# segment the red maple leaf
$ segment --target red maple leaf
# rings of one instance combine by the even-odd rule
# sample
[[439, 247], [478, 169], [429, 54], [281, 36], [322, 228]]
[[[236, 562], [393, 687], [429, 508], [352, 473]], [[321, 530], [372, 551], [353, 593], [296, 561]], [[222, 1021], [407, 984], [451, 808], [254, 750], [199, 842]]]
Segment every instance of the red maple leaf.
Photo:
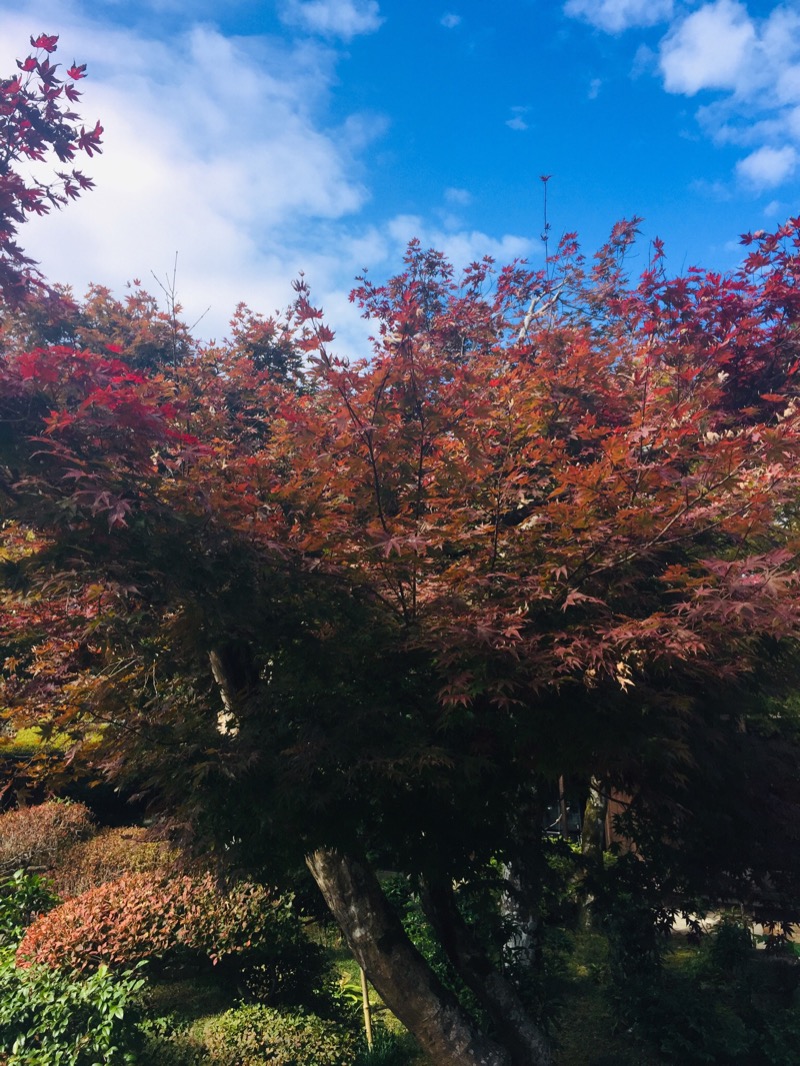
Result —
[[53, 53], [57, 49], [58, 35], [52, 35], [40, 34], [38, 38], [30, 38], [31, 44], [34, 48], [41, 49], [49, 53]]

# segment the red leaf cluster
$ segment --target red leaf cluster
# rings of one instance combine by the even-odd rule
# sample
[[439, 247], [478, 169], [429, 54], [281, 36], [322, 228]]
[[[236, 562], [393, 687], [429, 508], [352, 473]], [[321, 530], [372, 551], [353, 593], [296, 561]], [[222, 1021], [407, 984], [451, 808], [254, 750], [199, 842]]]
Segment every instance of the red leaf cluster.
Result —
[[264, 887], [243, 882], [224, 893], [209, 875], [194, 877], [144, 872], [124, 874], [120, 879], [102, 885], [72, 899], [37, 919], [28, 929], [16, 952], [19, 966], [39, 963], [61, 969], [84, 971], [105, 964], [111, 967], [125, 967], [143, 959], [177, 960], [188, 955], [206, 957], [214, 963], [227, 956], [245, 953], [254, 945], [280, 935], [279, 924], [284, 904]]
[[[197, 775], [217, 758], [208, 650], [235, 630], [262, 666], [248, 681], [251, 706], [271, 706], [280, 669], [272, 653], [284, 614], [321, 648], [363, 649], [363, 635], [352, 621], [351, 604], [366, 604], [415, 672], [423, 661], [438, 693], [418, 746], [399, 757], [368, 753], [387, 775], [454, 761], [439, 735], [465, 710], [476, 724], [468, 756], [537, 764], [556, 708], [674, 699], [742, 679], [759, 669], [766, 647], [795, 648], [800, 634], [796, 508], [800, 470], [800, 411], [797, 394], [800, 218], [754, 240], [759, 261], [728, 277], [693, 269], [679, 279], [666, 276], [659, 248], [640, 278], [630, 280], [623, 265], [637, 225], [623, 222], [589, 265], [569, 234], [544, 271], [517, 262], [497, 271], [490, 260], [471, 264], [460, 279], [442, 256], [411, 243], [403, 273], [380, 287], [364, 279], [352, 296], [375, 327], [371, 357], [352, 361], [332, 352], [330, 334], [302, 278], [286, 324], [237, 313], [233, 342], [202, 351], [189, 362], [134, 372], [124, 361], [64, 347], [21, 352], [0, 369], [0, 419], [8, 428], [17, 476], [8, 484], [16, 518], [41, 536], [39, 598], [15, 603], [8, 639], [19, 640], [40, 614], [58, 620], [7, 682], [7, 701], [42, 708], [45, 694], [65, 721], [102, 706], [130, 683], [151, 722], [180, 724], [188, 708], [204, 707], [208, 755], [198, 756]], [[315, 748], [315, 708], [309, 703], [292, 723], [286, 763], [308, 767], [338, 746]], [[187, 671], [192, 698], [162, 697], [160, 670]], [[123, 768], [130, 752], [118, 732], [106, 769]], [[267, 575], [290, 586], [271, 617]], [[256, 597], [221, 606], [237, 580]], [[514, 750], [497, 722], [498, 713], [514, 723]], [[308, 354], [302, 370], [285, 358], [299, 349]], [[67, 551], [70, 565], [59, 571], [49, 560]]]
[[35, 52], [17, 62], [18, 74], [0, 81], [0, 296], [12, 306], [25, 300], [33, 288], [43, 285], [33, 263], [16, 243], [17, 230], [30, 214], [43, 214], [76, 198], [94, 183], [79, 170], [56, 171], [53, 179], [45, 181], [31, 176], [27, 163], [43, 163], [51, 152], [60, 163], [71, 163], [81, 151], [90, 156], [101, 151], [102, 128], [98, 122], [92, 129], [78, 128], [79, 116], [65, 105], [78, 102], [81, 95], [73, 83], [85, 75], [85, 66], [73, 64], [67, 71], [67, 82], [57, 75], [59, 64], [52, 64], [49, 58], [57, 49], [58, 36], [42, 34], [30, 40]]

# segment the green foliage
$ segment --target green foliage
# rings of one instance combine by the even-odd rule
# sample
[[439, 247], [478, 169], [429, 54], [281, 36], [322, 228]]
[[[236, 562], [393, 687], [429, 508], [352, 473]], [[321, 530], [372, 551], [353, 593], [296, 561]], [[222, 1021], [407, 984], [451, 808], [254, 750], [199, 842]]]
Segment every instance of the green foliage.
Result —
[[430, 966], [443, 985], [447, 988], [470, 1010], [480, 1012], [474, 996], [456, 972], [448, 959], [440, 942], [422, 909], [418, 893], [414, 891], [409, 878], [398, 874], [384, 880], [382, 885], [385, 895], [400, 917], [404, 930], [413, 944]]
[[542, 841], [541, 896], [541, 909], [543, 920], [552, 924], [572, 925], [577, 917], [580, 888], [586, 882], [581, 880], [583, 865], [579, 843], [569, 841], [561, 837], [546, 836]]
[[358, 1040], [354, 1034], [342, 1026], [311, 1014], [281, 1012], [262, 1005], [246, 1005], [223, 1013], [204, 1026], [202, 1044], [208, 1056], [207, 1061], [215, 1066], [260, 1066], [267, 1060], [271, 1066], [351, 1066], [358, 1051]]
[[161, 1066], [206, 1066], [209, 1060], [200, 1043], [193, 1035], [191, 1026], [174, 1014], [145, 1019], [141, 1024], [140, 1029], [143, 1043], [142, 1058], [144, 1062], [157, 1062]]
[[115, 975], [102, 965], [94, 973], [78, 978], [41, 966], [22, 968], [16, 967], [13, 950], [5, 949], [0, 953], [0, 1060], [11, 1066], [115, 1066], [139, 1061], [135, 1053], [141, 1039], [137, 1028], [136, 1001], [143, 987], [144, 979], [134, 970]]
[[59, 903], [59, 898], [52, 890], [50, 883], [40, 875], [26, 872], [20, 869], [10, 876], [0, 881], [0, 948], [9, 947], [18, 943], [28, 925], [38, 916], [50, 910]]
[[67, 801], [51, 801], [40, 805], [15, 809], [0, 815], [0, 871], [11, 871], [17, 868], [35, 868], [50, 870], [59, 862], [70, 847], [78, 841], [86, 839], [95, 831], [91, 812], [84, 804]]
[[[724, 919], [686, 962], [670, 958], [668, 941], [657, 942], [646, 931], [646, 911], [629, 901], [624, 913], [620, 907], [608, 925], [611, 936], [609, 987], [619, 1015], [643, 1044], [656, 1050], [668, 1061], [689, 1065], [710, 1063], [722, 1066], [772, 1066], [777, 1063], [788, 1065], [797, 1061], [797, 1038], [800, 1033], [800, 1023], [791, 1004], [800, 980], [800, 965], [790, 957], [778, 958], [755, 951], [751, 929], [731, 919]], [[643, 955], [637, 965], [637, 950]]]
[[710, 971], [739, 977], [752, 960], [754, 941], [750, 928], [730, 918], [726, 918], [714, 929], [713, 933], [704, 945], [705, 950], [704, 954]]

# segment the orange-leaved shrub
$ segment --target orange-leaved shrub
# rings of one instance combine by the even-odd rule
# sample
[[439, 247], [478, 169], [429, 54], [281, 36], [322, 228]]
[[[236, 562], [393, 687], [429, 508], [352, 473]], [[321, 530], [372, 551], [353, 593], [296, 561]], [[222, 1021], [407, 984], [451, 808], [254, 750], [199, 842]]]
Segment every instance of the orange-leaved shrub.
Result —
[[79, 802], [52, 801], [37, 805], [11, 810], [0, 815], [0, 872], [10, 872], [19, 868], [42, 870], [52, 870], [72, 845], [91, 836], [95, 831], [93, 816], [85, 805]]
[[224, 891], [211, 876], [171, 876], [164, 872], [133, 872], [77, 896], [36, 920], [28, 929], [17, 950], [17, 964], [23, 967], [37, 962], [66, 971], [88, 971], [102, 964], [121, 969], [146, 958], [170, 967], [212, 962], [229, 978], [240, 981], [260, 999], [292, 1001], [305, 998], [322, 987], [324, 970], [319, 949], [307, 941], [298, 918], [288, 902], [260, 884], [240, 883]]
[[56, 892], [63, 899], [69, 899], [108, 882], [117, 880], [126, 873], [165, 870], [176, 866], [178, 855], [165, 841], [148, 839], [147, 830], [140, 827], [102, 828], [94, 837], [76, 842], [63, 855], [51, 874]]

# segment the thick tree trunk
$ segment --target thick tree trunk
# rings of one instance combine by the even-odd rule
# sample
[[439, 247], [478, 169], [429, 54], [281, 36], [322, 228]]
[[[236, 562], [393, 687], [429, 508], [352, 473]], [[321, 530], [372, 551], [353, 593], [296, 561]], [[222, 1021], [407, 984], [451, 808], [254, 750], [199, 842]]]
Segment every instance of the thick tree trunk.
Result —
[[423, 908], [455, 969], [489, 1015], [505, 1046], [510, 1050], [512, 1066], [546, 1066], [552, 1061], [546, 1039], [525, 1008], [513, 983], [492, 965], [485, 952], [459, 912], [452, 888], [448, 883], [424, 886], [422, 897]]
[[411, 943], [371, 871], [354, 859], [326, 849], [317, 851], [307, 857], [307, 864], [329, 907], [343, 931], [352, 952], [385, 1003], [417, 1039], [422, 1049], [437, 1066], [515, 1066], [508, 1052], [485, 1036], [448, 990], [443, 987], [428, 965]]

